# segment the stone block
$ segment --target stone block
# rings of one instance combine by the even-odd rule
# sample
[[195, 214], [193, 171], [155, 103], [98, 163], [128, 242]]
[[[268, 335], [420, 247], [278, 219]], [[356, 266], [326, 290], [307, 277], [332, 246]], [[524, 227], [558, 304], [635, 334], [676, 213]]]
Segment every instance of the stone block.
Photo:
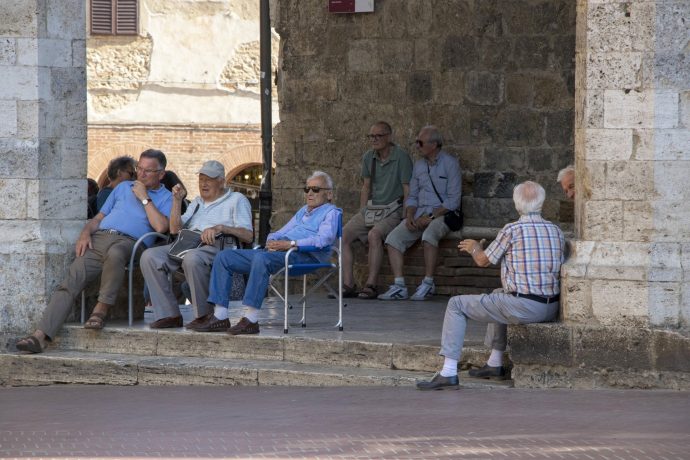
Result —
[[544, 122], [545, 122], [543, 115], [535, 111], [523, 110], [505, 110], [498, 113], [497, 124], [498, 138], [499, 142], [505, 142], [507, 146], [520, 145], [528, 145], [532, 146], [541, 145], [543, 142]]
[[571, 328], [565, 325], [554, 323], [541, 323], [543, 324], [511, 325], [508, 329], [508, 339], [510, 346], [510, 359], [515, 365], [534, 364], [571, 366], [572, 362]]
[[596, 201], [592, 200], [584, 203], [584, 212], [581, 230], [583, 239], [605, 241], [620, 241], [623, 234], [623, 201]]
[[655, 39], [655, 44], [656, 50], [664, 52], [683, 52], [686, 48], [687, 44], [690, 39], [690, 32], [687, 26], [687, 18], [690, 17], [690, 5], [686, 2], [681, 1], [677, 2], [659, 2], [655, 4], [655, 11], [657, 23], [657, 29]]
[[680, 324], [680, 302], [682, 298], [682, 287], [680, 283], [674, 282], [649, 282], [649, 316], [650, 324], [655, 327], [665, 327], [677, 328]]
[[[684, 282], [681, 286], [681, 297], [679, 313], [679, 319], [680, 327], [686, 329], [690, 329], [690, 283]], [[687, 253], [686, 249], [683, 253]]]
[[431, 73], [433, 98], [434, 102], [440, 104], [456, 104], [461, 107], [465, 96], [465, 73], [457, 69], [452, 69], [445, 71]]
[[21, 101], [17, 101], [17, 138], [25, 140], [31, 140], [39, 138], [39, 116], [40, 110], [38, 101]]
[[254, 368], [251, 362], [241, 364], [224, 362], [220, 360], [204, 360], [201, 364], [194, 358], [183, 359], [177, 358], [173, 360], [162, 358], [148, 358], [138, 361], [138, 383], [142, 385], [217, 385], [234, 386], [238, 385], [249, 386], [258, 386], [258, 370]]
[[512, 62], [513, 54], [513, 43], [511, 39], [503, 37], [482, 36], [478, 38], [478, 47], [480, 63], [474, 67], [477, 68], [490, 69], [491, 71], [514, 70], [514, 66]]
[[653, 202], [654, 215], [654, 238], [659, 241], [687, 241], [690, 236], [690, 203], [686, 201], [670, 201], [660, 200]]
[[82, 179], [66, 179], [64, 180], [57, 180], [35, 181], [39, 187], [36, 191], [36, 196], [31, 195], [32, 189], [29, 187], [29, 194], [27, 198], [35, 200], [39, 203], [38, 212], [40, 214], [31, 217], [39, 219], [82, 219], [86, 218], [86, 181]]
[[284, 343], [282, 339], [258, 337], [252, 337], [230, 336], [226, 334], [210, 334], [202, 333], [182, 334], [160, 331], [157, 340], [157, 354], [161, 356], [179, 356], [219, 358], [230, 359], [269, 360], [282, 361], [284, 357], [283, 347]]
[[572, 331], [573, 339], [573, 366], [577, 367], [609, 369], [635, 369], [646, 370], [651, 369], [652, 359], [651, 353], [652, 347], [652, 335], [649, 329], [618, 327], [606, 327], [574, 326]]
[[17, 58], [16, 43], [16, 39], [6, 38], [2, 38], [0, 41], [0, 65], [5, 66], [11, 66], [15, 64]]
[[655, 18], [654, 8], [655, 3], [640, 4], [636, 3], [589, 3], [586, 20], [587, 26], [587, 40], [588, 50], [596, 52], [623, 51], [639, 51], [652, 50], [655, 36], [654, 24]]
[[653, 206], [650, 202], [632, 201], [623, 202], [623, 240], [628, 241], [632, 241], [645, 242], [650, 240], [655, 233], [655, 228]]
[[433, 70], [437, 69], [440, 63], [440, 50], [431, 39], [423, 37], [415, 39], [413, 47], [413, 54], [414, 58], [413, 63], [413, 67], [417, 70]]
[[86, 95], [86, 72], [85, 68], [75, 68], [72, 67], [64, 69], [56, 68], [51, 71], [51, 90], [54, 100], [77, 101], [84, 100]]
[[517, 177], [515, 173], [505, 172], [507, 173], [475, 173], [474, 192], [474, 196], [488, 198], [492, 197], [501, 198], [512, 198], [512, 191], [515, 185], [517, 185]]
[[38, 2], [11, 0], [3, 2], [3, 19], [0, 23], [0, 36], [5, 37], [36, 37], [39, 32], [38, 27], [39, 17], [45, 14], [44, 7], [37, 5]]
[[690, 128], [690, 91], [685, 91], [680, 93], [681, 105], [681, 111], [680, 115], [681, 119], [681, 124], [686, 130]]
[[654, 56], [654, 83], [656, 88], [679, 89], [687, 89], [690, 78], [690, 58], [686, 52], [662, 53], [656, 53]]
[[[153, 331], [125, 328], [119, 328], [107, 327], [101, 331], [95, 332], [84, 329], [80, 326], [68, 326], [62, 328], [55, 339], [55, 346], [62, 350], [76, 350], [94, 353], [103, 353], [126, 354], [145, 356], [154, 356], [157, 352], [158, 335]], [[89, 311], [87, 306], [87, 315]]]
[[23, 219], [27, 217], [27, 206], [26, 202], [28, 198], [25, 181], [21, 179], [0, 179], [0, 195], [6, 197], [0, 205], [0, 219]]
[[[554, 149], [550, 148], [526, 148], [527, 171], [532, 172], [546, 172], [550, 174], [553, 172], [554, 168], [553, 164], [554, 156]], [[559, 185], [555, 183], [555, 178], [549, 178], [547, 182], [541, 182], [541, 184], [546, 190], [548, 198], [551, 194], [549, 188], [553, 188], [555, 192], [562, 195], [562, 192]], [[536, 177], [531, 177], [532, 180], [537, 180]]]
[[551, 146], [573, 146], [574, 118], [574, 113], [572, 109], [563, 111], [548, 113], [546, 116], [546, 142]]
[[5, 139], [0, 139], [0, 157], [6, 160], [0, 166], [0, 176], [10, 178], [32, 178], [37, 176], [36, 166], [38, 158], [38, 142], [35, 140]]
[[604, 90], [589, 90], [581, 89], [576, 96], [575, 104], [576, 112], [576, 121], [575, 126], [580, 126], [586, 128], [604, 128]]
[[74, 39], [86, 39], [86, 22], [85, 18], [86, 12], [86, 7], [85, 3], [79, 0], [47, 0], [46, 4], [47, 10], [47, 32], [49, 37], [65, 38], [69, 40]]
[[[602, 161], [583, 161], [583, 167], [578, 167], [578, 173], [576, 180], [581, 182], [582, 195], [592, 200], [606, 200], [607, 163]], [[580, 158], [585, 154], [578, 155]], [[576, 186], [579, 184], [576, 181]], [[577, 153], [577, 144], [576, 151]]]
[[484, 154], [484, 168], [497, 171], [525, 171], [526, 158], [525, 151], [523, 148], [512, 148], [486, 147]]
[[412, 72], [408, 78], [407, 85], [407, 94], [410, 100], [415, 103], [422, 103], [430, 101], [432, 97], [432, 81], [430, 73], [426, 72]]
[[413, 56], [411, 52], [413, 42], [409, 40], [399, 40], [383, 39], [378, 42], [379, 50], [378, 54], [384, 63], [384, 68], [386, 72], [406, 72], [412, 70]]
[[362, 39], [353, 41], [347, 55], [347, 67], [349, 71], [358, 72], [374, 72], [383, 70], [384, 63], [379, 54], [380, 50], [375, 40], [369, 39]]
[[604, 127], [609, 128], [676, 128], [679, 121], [679, 97], [677, 92], [673, 91], [650, 90], [640, 91], [618, 90], [605, 90], [604, 95]]
[[648, 306], [650, 301], [648, 281], [604, 280], [593, 279], [592, 284], [592, 308], [594, 316], [604, 325], [628, 327], [631, 331], [636, 328], [649, 326], [649, 313]]
[[609, 90], [617, 90], [634, 89], [638, 90], [642, 88], [642, 53], [638, 52], [592, 52], [587, 54], [586, 71], [586, 89]]
[[[34, 67], [20, 66], [8, 66], [3, 68], [3, 83], [0, 87], [0, 99], [15, 100], [15, 99], [28, 100], [37, 100], [39, 97], [39, 84], [38, 86], [39, 77], [38, 72], [45, 75], [45, 71], [38, 70]], [[40, 80], [43, 81], [50, 81], [48, 80]]]
[[606, 198], [610, 200], [638, 200], [643, 201], [653, 194], [655, 189], [654, 178], [654, 163], [646, 161], [609, 161], [606, 165]]
[[479, 58], [474, 37], [466, 35], [450, 35], [446, 37], [442, 46], [442, 69], [448, 69], [459, 68], [472, 69]]
[[71, 66], [79, 68], [86, 67], [86, 40], [72, 40], [72, 61]]
[[[523, 70], [531, 69], [540, 70], [547, 70], [549, 63], [549, 57], [550, 47], [549, 38], [544, 36], [520, 36], [515, 39], [515, 45], [513, 57], [516, 67]], [[534, 94], [538, 93], [538, 89]]]
[[7, 138], [16, 136], [18, 130], [17, 126], [18, 122], [17, 115], [17, 103], [13, 100], [0, 100], [0, 138]]
[[[690, 176], [690, 162], [686, 161], [658, 161], [654, 162], [654, 166], [655, 190], [657, 199], [679, 202], [690, 200], [690, 191], [685, 187], [678, 186], [684, 184]], [[690, 144], [686, 144], [686, 155], [690, 155]], [[690, 136], [687, 136], [688, 140], [690, 140]]]
[[381, 368], [387, 369], [391, 367], [392, 363], [391, 353], [392, 345], [388, 344], [338, 341], [319, 341], [319, 346], [315, 348], [313, 340], [305, 339], [291, 339], [285, 343], [285, 360], [297, 363], [328, 364], [358, 367]]
[[561, 280], [561, 318], [565, 321], [576, 323], [587, 323], [592, 321], [594, 317], [591, 300], [591, 281], [586, 279], [562, 275]]
[[465, 99], [472, 104], [495, 106], [499, 105], [503, 102], [504, 88], [504, 81], [502, 75], [489, 72], [482, 72], [472, 71], [467, 73], [465, 80]]
[[628, 129], [588, 129], [584, 130], [585, 140], [585, 155], [587, 160], [596, 160], [603, 161], [612, 160], [625, 161], [631, 159], [633, 152], [633, 141], [632, 130]]
[[573, 106], [573, 100], [567, 85], [567, 81], [564, 77], [556, 75], [543, 77], [536, 77], [534, 84], [535, 91], [533, 104], [535, 108], [550, 110], [567, 109]]
[[[41, 111], [39, 129], [46, 134], [44, 137], [51, 137], [60, 138], [64, 137], [73, 138], [86, 138], [86, 106], [85, 101], [75, 96], [71, 101], [57, 101], [49, 103], [41, 104], [40, 109]], [[77, 92], [82, 90], [73, 87]]]
[[534, 80], [530, 75], [522, 73], [518, 73], [516, 74], [510, 74], [505, 77], [506, 83], [506, 103], [511, 104], [526, 106], [530, 106], [534, 97]]

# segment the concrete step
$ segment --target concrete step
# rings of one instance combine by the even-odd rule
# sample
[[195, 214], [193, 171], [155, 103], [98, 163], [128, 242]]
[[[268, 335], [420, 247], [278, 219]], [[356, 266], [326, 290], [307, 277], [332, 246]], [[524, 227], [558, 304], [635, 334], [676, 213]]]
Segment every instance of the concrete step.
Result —
[[[54, 343], [48, 350], [49, 355], [53, 350], [119, 354], [155, 357], [177, 357], [279, 361], [301, 364], [339, 366], [358, 368], [408, 370], [422, 372], [433, 372], [442, 367], [443, 360], [438, 354], [438, 346], [407, 343], [377, 342], [358, 340], [345, 340], [337, 338], [319, 338], [299, 336], [295, 334], [281, 335], [264, 334], [249, 336], [233, 336], [223, 333], [199, 333], [181, 329], [169, 330], [156, 330], [121, 327], [108, 327], [101, 331], [89, 331], [77, 325], [69, 325], [64, 327]], [[465, 368], [484, 365], [487, 358], [487, 348], [476, 345], [469, 345], [464, 348], [461, 365]]]
[[[55, 350], [50, 352], [36, 355], [0, 354], [0, 385], [10, 386], [64, 384], [153, 385], [238, 385], [247, 386], [270, 385], [301, 386], [411, 386], [419, 379], [429, 379], [430, 373], [424, 372], [329, 365], [301, 364], [275, 360], [254, 360], [221, 358], [150, 356], [132, 354]], [[472, 379], [461, 374], [461, 387], [466, 388], [511, 388], [512, 381], [496, 382]]]

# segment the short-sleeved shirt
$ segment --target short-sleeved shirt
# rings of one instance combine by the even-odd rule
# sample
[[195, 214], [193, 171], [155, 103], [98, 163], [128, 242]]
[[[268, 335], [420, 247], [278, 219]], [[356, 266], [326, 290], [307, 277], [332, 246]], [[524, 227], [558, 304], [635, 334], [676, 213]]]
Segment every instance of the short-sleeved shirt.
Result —
[[[99, 229], [109, 229], [116, 230], [137, 239], [146, 233], [154, 231], [148, 219], [144, 206], [132, 191], [133, 181], [122, 181], [110, 194], [99, 212], [106, 216], [100, 223]], [[161, 185], [158, 189], [146, 191], [148, 195], [160, 213], [169, 218], [172, 204], [172, 193]], [[156, 238], [147, 238], [144, 244], [149, 247]]]
[[214, 226], [219, 225], [242, 228], [253, 231], [251, 205], [246, 197], [241, 193], [228, 190], [222, 196], [209, 203], [205, 203], [201, 197], [196, 197], [187, 208], [185, 214], [181, 216], [182, 223], [188, 228], [202, 231]]
[[501, 260], [501, 274], [502, 286], [506, 292], [515, 292], [550, 297], [560, 293], [559, 276], [561, 266], [564, 260], [565, 239], [559, 227], [552, 223], [543, 219], [539, 213], [532, 213], [521, 216], [518, 221], [506, 225], [499, 233], [496, 238], [486, 249], [485, 253], [491, 263], [496, 264]]
[[373, 204], [378, 205], [388, 204], [404, 196], [403, 184], [409, 184], [412, 173], [412, 161], [408, 153], [397, 145], [392, 145], [390, 149], [390, 154], [386, 160], [382, 162], [377, 152], [373, 149], [368, 151], [363, 155], [362, 164], [361, 177], [366, 178], [371, 178], [372, 158], [376, 158], [376, 168], [373, 182], [371, 185], [372, 189], [372, 200]]

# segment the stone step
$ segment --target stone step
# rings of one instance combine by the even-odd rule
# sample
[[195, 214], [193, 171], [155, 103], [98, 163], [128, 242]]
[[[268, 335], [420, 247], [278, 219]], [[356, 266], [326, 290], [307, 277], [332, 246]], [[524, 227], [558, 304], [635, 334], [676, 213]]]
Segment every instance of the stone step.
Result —
[[[52, 354], [54, 350], [117, 354], [153, 357], [176, 357], [278, 361], [309, 365], [325, 365], [358, 368], [405, 370], [423, 372], [433, 372], [441, 368], [444, 360], [438, 355], [439, 346], [431, 345], [306, 337], [295, 334], [282, 335], [269, 335], [262, 330], [261, 335], [247, 336], [233, 336], [223, 333], [201, 333], [182, 330], [156, 330], [109, 326], [100, 332], [87, 330], [78, 325], [67, 325], [62, 329], [55, 342], [47, 351], [46, 355]], [[477, 345], [467, 345], [463, 350], [462, 367], [481, 366], [486, 362], [488, 353], [487, 348]]]
[[[424, 372], [329, 365], [301, 364], [275, 360], [250, 360], [229, 358], [150, 356], [132, 354], [89, 352], [66, 350], [54, 350], [49, 353], [34, 355], [0, 354], [0, 385], [9, 386], [65, 384], [152, 385], [238, 385], [247, 386], [270, 385], [305, 386], [412, 386], [419, 379], [430, 378], [430, 373]], [[461, 384], [462, 388], [510, 388], [513, 381], [496, 382], [469, 378], [461, 373]]]

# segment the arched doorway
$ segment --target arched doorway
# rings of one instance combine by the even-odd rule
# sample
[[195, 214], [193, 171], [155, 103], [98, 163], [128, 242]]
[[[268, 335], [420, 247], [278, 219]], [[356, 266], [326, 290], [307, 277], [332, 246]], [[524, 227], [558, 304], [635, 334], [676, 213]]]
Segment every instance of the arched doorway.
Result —
[[[235, 191], [242, 193], [249, 199], [252, 208], [253, 224], [255, 229], [258, 229], [259, 219], [259, 195], [261, 184], [263, 177], [263, 163], [247, 163], [232, 169], [226, 176], [226, 184]], [[275, 174], [275, 168], [272, 168], [272, 174]]]

